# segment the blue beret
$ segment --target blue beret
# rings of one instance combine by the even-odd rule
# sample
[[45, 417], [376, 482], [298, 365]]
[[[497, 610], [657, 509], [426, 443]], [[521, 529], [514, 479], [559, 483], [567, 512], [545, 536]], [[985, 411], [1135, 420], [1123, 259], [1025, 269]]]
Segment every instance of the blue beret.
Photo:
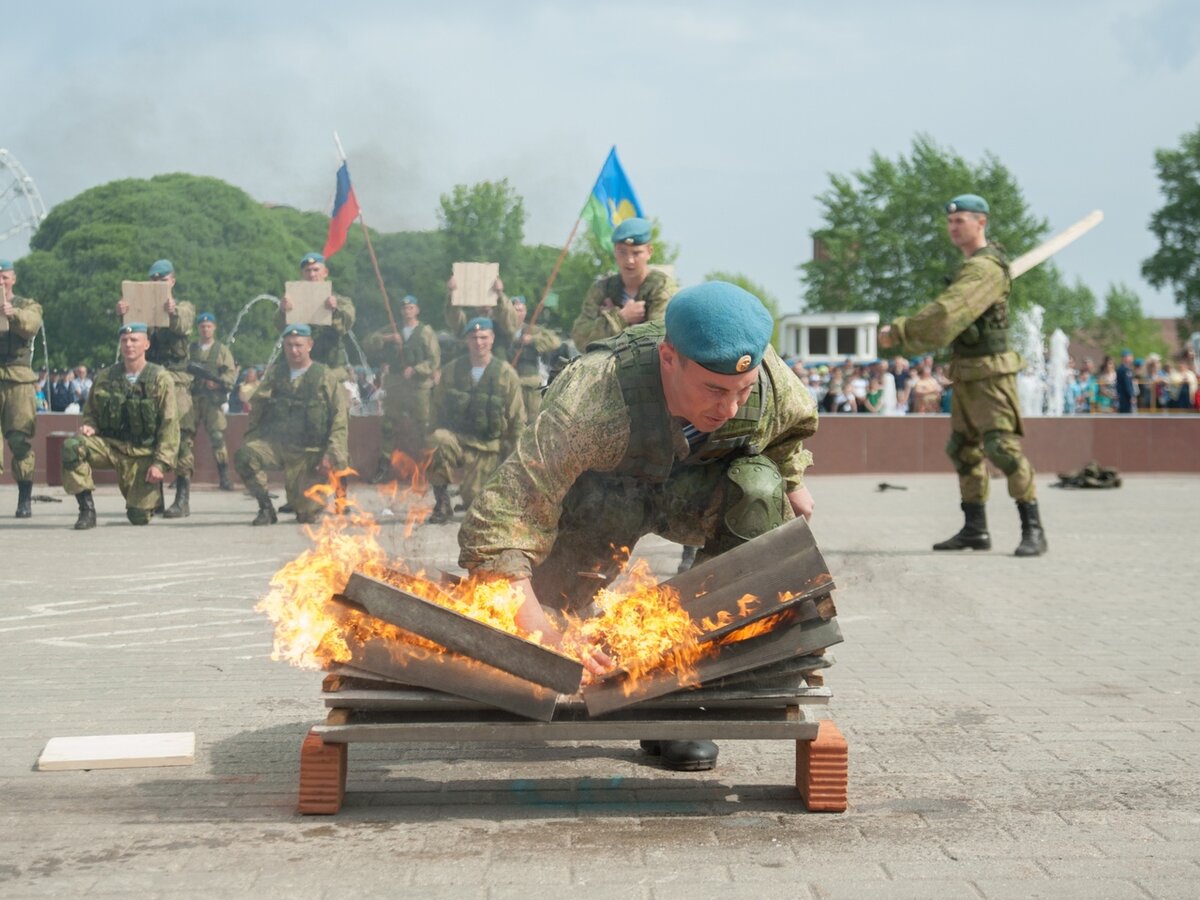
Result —
[[1121, 357], [1128, 356], [1133, 356], [1133, 352], [1130, 348], [1125, 348], [1121, 350]]
[[650, 221], [635, 217], [623, 220], [614, 230], [612, 236], [612, 244], [644, 245], [650, 243], [652, 230]]
[[772, 336], [775, 321], [758, 297], [733, 284], [719, 281], [710, 281], [680, 291], [672, 297], [666, 308], [665, 323], [667, 339], [685, 357], [716, 373], [730, 375], [741, 374], [759, 365]]
[[0, 259], [0, 272], [7, 271], [12, 271], [14, 268], [13, 264], [10, 260], [6, 259]]
[[148, 273], [149, 277], [162, 276], [174, 273], [174, 267], [170, 260], [166, 259], [161, 259], [154, 262], [151, 266]]
[[147, 324], [140, 322], [130, 322], [122, 325], [119, 330], [118, 336], [131, 333], [139, 333], [148, 334], [148, 328]]
[[1141, 358], [1135, 358], [1134, 363], [1136, 366], [1140, 366], [1144, 365], [1144, 360]]
[[510, 298], [510, 302], [515, 303], [519, 302], [524, 305], [528, 305], [526, 299], [523, 295], [515, 295]]
[[284, 338], [291, 336], [312, 337], [312, 328], [307, 324], [298, 324], [288, 325], [283, 331], [281, 337]]
[[404, 296], [402, 300], [402, 304], [406, 305], [410, 304], [416, 306], [420, 309], [420, 304], [418, 300], [415, 296], [409, 294]]
[[486, 317], [474, 317], [466, 324], [465, 333], [470, 333], [475, 331], [484, 330], [494, 331], [494, 326], [492, 320]]
[[299, 267], [302, 269], [311, 264], [325, 264], [325, 257], [321, 254], [314, 251], [305, 254], [300, 260]]
[[947, 214], [959, 211], [973, 212], [987, 214], [990, 209], [985, 199], [975, 194], [962, 194], [953, 198], [946, 204], [945, 209]]
[[210, 312], [202, 312], [197, 316], [196, 323], [211, 322], [215, 323], [215, 316]]

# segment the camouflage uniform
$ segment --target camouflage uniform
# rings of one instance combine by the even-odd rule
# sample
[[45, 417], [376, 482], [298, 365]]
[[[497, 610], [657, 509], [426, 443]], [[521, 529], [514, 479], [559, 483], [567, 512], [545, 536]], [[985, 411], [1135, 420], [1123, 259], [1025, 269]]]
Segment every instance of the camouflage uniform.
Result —
[[799, 489], [812, 456], [801, 443], [817, 429], [817, 411], [812, 395], [770, 347], [765, 353], [756, 386], [736, 416], [692, 449], [683, 433], [684, 420], [669, 415], [663, 395], [657, 348], [665, 333], [661, 323], [635, 326], [572, 362], [548, 388], [540, 415], [471, 507], [459, 535], [461, 566], [514, 578], [531, 577], [534, 589], [542, 603], [578, 610], [588, 604], [598, 582], [578, 577], [579, 572], [617, 573], [615, 552], [651, 532], [684, 544], [703, 545], [705, 556], [713, 556], [743, 542], [727, 525], [727, 515], [739, 498], [729, 487], [728, 471], [740, 458], [772, 467], [780, 484], [776, 512], [781, 521], [794, 517], [785, 493]]
[[500, 293], [496, 306], [476, 308], [446, 305], [444, 315], [446, 326], [456, 337], [461, 337], [469, 318], [476, 316], [486, 317], [492, 321], [495, 338], [493, 346], [493, 355], [509, 360], [514, 336], [521, 323], [509, 297], [505, 293]]
[[300, 377], [292, 381], [286, 360], [279, 360], [255, 392], [245, 440], [235, 456], [235, 466], [250, 492], [257, 497], [266, 497], [268, 488], [267, 470], [283, 469], [287, 500], [301, 519], [312, 518], [324, 505], [303, 495], [308, 489], [324, 480], [317, 467], [326, 456], [335, 470], [349, 466], [347, 394], [341, 384], [340, 371], [315, 362]]
[[[571, 336], [577, 348], [582, 351], [591, 343], [617, 335], [627, 328], [625, 321], [620, 315], [620, 307], [624, 305], [624, 287], [620, 275], [613, 275], [599, 280], [593, 284], [585, 298], [580, 312], [572, 328]], [[662, 322], [666, 305], [679, 288], [674, 280], [661, 271], [651, 269], [633, 299], [645, 302], [646, 322]]]
[[953, 355], [948, 374], [954, 385], [951, 400], [951, 435], [946, 450], [958, 473], [961, 497], [964, 503], [983, 503], [988, 497], [989, 482], [984, 460], [989, 459], [1006, 475], [1009, 496], [1024, 503], [1036, 499], [1035, 472], [1022, 451], [1023, 429], [1014, 375], [1024, 366], [1019, 354], [1009, 348], [1007, 302], [1011, 282], [1007, 261], [998, 247], [989, 243], [966, 259], [952, 282], [938, 298], [911, 317], [897, 318], [891, 328], [904, 355], [920, 354], [950, 344]]
[[190, 480], [194, 467], [193, 447], [196, 430], [196, 422], [191, 393], [192, 377], [187, 371], [190, 333], [196, 316], [192, 303], [176, 301], [176, 311], [170, 317], [168, 326], [149, 329], [150, 347], [146, 354], [146, 361], [166, 369], [174, 385], [174, 396], [179, 428], [178, 454], [173, 464], [175, 475]]
[[[314, 362], [319, 362], [331, 368], [340, 368], [344, 365], [343, 352], [343, 336], [352, 330], [356, 317], [354, 302], [349, 298], [341, 295], [333, 294], [338, 306], [332, 312], [332, 325], [312, 325], [313, 348], [310, 355]], [[285, 311], [280, 309], [276, 317], [276, 327], [279, 332], [283, 331], [287, 324]], [[350, 359], [347, 352], [344, 359]]]
[[195, 423], [198, 429], [202, 427], [208, 435], [218, 467], [227, 466], [228, 456], [224, 435], [227, 425], [227, 421], [222, 406], [226, 403], [237, 376], [237, 368], [232, 353], [225, 344], [214, 340], [206, 351], [199, 342], [193, 342], [189, 349], [190, 362], [205, 367], [217, 380], [217, 384], [195, 376], [192, 387]]
[[470, 357], [465, 354], [442, 367], [440, 380], [434, 392], [434, 411], [436, 428], [428, 442], [434, 454], [427, 475], [431, 486], [443, 488], [452, 482], [454, 468], [464, 469], [460, 490], [463, 503], [469, 506], [484, 483], [512, 450], [525, 425], [525, 414], [519, 379], [515, 370], [502, 358], [494, 355], [477, 383], [472, 381]]
[[[392, 452], [398, 449], [415, 460], [424, 448], [430, 424], [431, 404], [434, 376], [441, 364], [440, 346], [435, 332], [429, 325], [419, 322], [406, 338], [401, 327], [402, 345], [390, 340], [394, 330], [388, 326], [372, 334], [364, 343], [365, 350], [390, 366], [384, 381], [384, 405], [381, 425], [380, 468], [389, 467]], [[411, 366], [414, 371], [412, 377], [404, 378], [403, 371]]]
[[[520, 379], [525, 407], [527, 423], [532, 423], [540, 410], [542, 398], [541, 393], [543, 377], [540, 359], [542, 355], [556, 350], [562, 343], [561, 337], [552, 330], [541, 326], [522, 323], [514, 335], [514, 348], [510, 356], [510, 362], [515, 359], [514, 366]], [[530, 335], [530, 342], [526, 345], [521, 343], [524, 334]]]
[[[10, 302], [17, 309], [7, 318], [8, 330], [0, 334], [0, 441], [6, 440], [12, 452], [14, 479], [19, 482], [32, 482], [36, 459], [31, 446], [36, 422], [36, 387], [37, 377], [32, 368], [32, 341], [42, 323], [42, 308], [37, 302], [13, 295]], [[0, 473], [3, 473], [3, 447], [0, 443]]]
[[178, 384], [170, 373], [158, 365], [147, 363], [131, 385], [121, 362], [98, 372], [83, 411], [82, 423], [96, 430], [94, 436], [74, 435], [64, 442], [62, 454], [62, 481], [67, 494], [76, 495], [94, 489], [93, 468], [113, 469], [117, 472], [119, 488], [125, 500], [129, 519], [136, 524], [146, 524], [160, 498], [159, 485], [147, 483], [146, 474], [153, 464], [165, 473], [173, 469], [180, 442], [179, 419], [175, 401], [178, 394]]

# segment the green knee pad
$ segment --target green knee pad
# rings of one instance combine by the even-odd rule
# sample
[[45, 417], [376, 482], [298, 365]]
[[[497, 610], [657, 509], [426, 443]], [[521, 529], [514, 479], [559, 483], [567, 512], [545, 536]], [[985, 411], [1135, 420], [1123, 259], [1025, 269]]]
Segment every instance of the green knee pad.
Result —
[[61, 455], [62, 464], [66, 468], [75, 469], [88, 460], [83, 440], [76, 437], [69, 437], [64, 442]]
[[956, 472], [960, 475], [969, 475], [974, 468], [974, 464], [962, 458], [961, 453], [968, 443], [964, 434], [953, 430], [945, 448], [945, 453], [951, 460]]
[[987, 457], [1005, 475], [1011, 475], [1019, 469], [1021, 460], [1019, 456], [1012, 453], [1011, 448], [1007, 443], [1007, 439], [1013, 436], [1011, 432], [999, 431], [989, 431], [984, 436], [984, 452]]
[[6, 435], [12, 453], [13, 461], [16, 462], [25, 459], [32, 451], [32, 443], [29, 435], [22, 432], [11, 432]]
[[151, 511], [137, 508], [127, 508], [126, 512], [128, 520], [134, 525], [147, 525], [151, 522], [152, 515]]
[[751, 540], [784, 523], [785, 492], [783, 479], [774, 463], [762, 455], [738, 457], [728, 468], [726, 476], [732, 483], [723, 522], [732, 534], [744, 540]]

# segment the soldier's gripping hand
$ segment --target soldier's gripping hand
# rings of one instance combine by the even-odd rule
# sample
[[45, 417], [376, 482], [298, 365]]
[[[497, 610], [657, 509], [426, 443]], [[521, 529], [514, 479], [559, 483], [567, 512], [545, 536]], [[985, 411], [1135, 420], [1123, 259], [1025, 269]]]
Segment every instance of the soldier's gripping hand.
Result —
[[95, 428], [90, 425], [84, 424], [79, 427], [78, 431], [81, 435], [89, 437], [96, 434]]
[[881, 349], [889, 349], [895, 346], [895, 340], [891, 325], [885, 325], [880, 328], [878, 336], [878, 344]]
[[148, 468], [145, 480], [147, 483], [154, 484], [158, 484], [163, 482], [165, 478], [163, 470], [156, 465], [152, 465]]
[[620, 315], [625, 322], [629, 325], [639, 324], [645, 321], [646, 315], [645, 309], [646, 305], [645, 301], [631, 300], [625, 303], [620, 309]]
[[797, 517], [802, 517], [809, 522], [813, 515], [815, 503], [811, 494], [805, 486], [802, 485], [795, 490], [788, 493], [788, 499], [794, 512]]
[[[556, 625], [552, 623], [535, 595], [530, 580], [525, 578], [513, 581], [513, 586], [525, 597], [515, 617], [516, 624], [529, 634], [537, 632], [541, 634], [543, 643], [553, 648], [560, 648], [563, 642], [563, 635]], [[614, 661], [600, 649], [595, 647], [588, 647], [579, 659], [587, 671], [596, 676], [602, 676], [612, 671], [615, 667]]]

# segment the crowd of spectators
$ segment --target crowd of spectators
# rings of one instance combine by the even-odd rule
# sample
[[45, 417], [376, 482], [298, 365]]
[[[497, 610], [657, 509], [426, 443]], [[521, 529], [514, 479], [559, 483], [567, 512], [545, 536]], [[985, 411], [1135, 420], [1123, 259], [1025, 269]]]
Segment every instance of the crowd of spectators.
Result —
[[1088, 359], [1077, 365], [1072, 359], [1068, 367], [1068, 387], [1064, 399], [1064, 413], [1122, 413], [1166, 411], [1200, 411], [1200, 397], [1197, 390], [1200, 374], [1194, 354], [1185, 350], [1175, 358], [1164, 362], [1158, 353], [1151, 353], [1145, 359], [1135, 358], [1131, 352], [1125, 350], [1119, 362], [1107, 355], [1097, 367]]
[[91, 374], [86, 366], [81, 365], [66, 369], [39, 369], [36, 387], [35, 400], [38, 412], [79, 412], [90, 394], [93, 384]]
[[944, 366], [927, 356], [912, 361], [899, 356], [889, 361], [877, 360], [865, 363], [848, 360], [839, 365], [815, 364], [806, 365], [801, 361], [791, 361], [792, 369], [806, 384], [821, 411], [828, 413], [909, 414], [949, 412], [951, 382], [947, 378]]

